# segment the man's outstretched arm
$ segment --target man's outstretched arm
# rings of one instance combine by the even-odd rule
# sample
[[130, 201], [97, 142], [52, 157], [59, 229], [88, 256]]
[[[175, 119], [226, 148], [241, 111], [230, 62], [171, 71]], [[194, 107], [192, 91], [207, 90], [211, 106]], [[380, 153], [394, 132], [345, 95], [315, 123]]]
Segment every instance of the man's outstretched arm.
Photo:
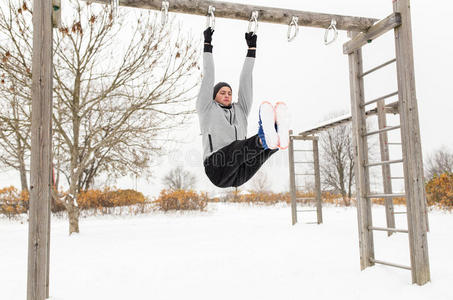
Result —
[[211, 44], [213, 31], [209, 26], [204, 32], [204, 41], [203, 64], [203, 76], [200, 91], [197, 100], [196, 105], [196, 109], [198, 113], [200, 113], [207, 110], [209, 106], [213, 104], [213, 90], [215, 79], [215, 71], [213, 58], [212, 51], [213, 46]]
[[239, 86], [238, 97], [239, 98], [238, 103], [243, 110], [246, 116], [248, 116], [253, 102], [253, 80], [252, 76], [253, 70], [256, 54], [256, 49], [257, 35], [251, 32], [245, 34], [245, 38], [247, 43], [248, 49], [247, 55], [243, 66], [240, 78], [240, 82]]

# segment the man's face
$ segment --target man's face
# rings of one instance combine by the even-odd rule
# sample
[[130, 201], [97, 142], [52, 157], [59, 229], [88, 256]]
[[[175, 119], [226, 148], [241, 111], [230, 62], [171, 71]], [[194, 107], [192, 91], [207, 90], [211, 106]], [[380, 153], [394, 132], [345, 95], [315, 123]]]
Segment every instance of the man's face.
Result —
[[220, 104], [224, 106], [228, 106], [231, 105], [232, 101], [232, 92], [230, 88], [226, 86], [225, 86], [220, 89], [215, 98], [215, 101]]

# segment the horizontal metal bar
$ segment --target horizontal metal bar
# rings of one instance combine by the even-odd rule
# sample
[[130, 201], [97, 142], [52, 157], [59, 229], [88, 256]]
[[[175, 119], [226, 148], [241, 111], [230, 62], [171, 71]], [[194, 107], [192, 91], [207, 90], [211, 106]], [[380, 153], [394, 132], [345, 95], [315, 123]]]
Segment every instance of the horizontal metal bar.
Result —
[[388, 228], [382, 227], [378, 227], [368, 226], [369, 231], [370, 230], [383, 231], [393, 232], [408, 233], [408, 230], [402, 229]]
[[364, 165], [366, 166], [364, 167], [370, 167], [384, 165], [392, 164], [397, 163], [402, 163], [403, 161], [403, 159], [398, 159], [400, 160], [393, 160], [377, 162]]
[[391, 179], [403, 179], [406, 177], [391, 177]]
[[393, 130], [395, 130], [401, 128], [401, 126], [400, 125], [396, 126], [388, 127], [378, 130], [369, 132], [363, 135], [366, 136], [370, 136], [372, 135], [381, 133], [386, 132]]
[[292, 150], [295, 152], [313, 152], [313, 150]]
[[411, 267], [406, 266], [392, 263], [383, 261], [377, 260], [370, 258], [370, 261], [374, 263], [390, 266], [391, 266], [404, 269], [411, 270]]
[[375, 99], [370, 101], [366, 102], [360, 106], [362, 107], [372, 104], [381, 100], [383, 100], [387, 98], [389, 98], [393, 96], [398, 95], [398, 91], [391, 93]]
[[318, 210], [297, 210], [297, 212], [315, 212]]
[[307, 222], [304, 224], [319, 224], [321, 223], [315, 222]]
[[297, 176], [313, 176], [316, 174], [307, 173], [303, 173], [305, 174], [294, 174]]
[[388, 145], [400, 145], [403, 143], [390, 142], [388, 143], [386, 144]]
[[393, 214], [407, 214], [407, 212], [403, 211], [399, 212], [393, 212]]
[[370, 198], [393, 198], [402, 197], [406, 197], [406, 194], [402, 193], [396, 193], [394, 194], [370, 194], [365, 197]]
[[392, 63], [396, 62], [396, 58], [393, 59], [388, 61], [380, 65], [365, 72], [361, 75], [358, 77], [363, 77], [367, 75], [384, 67]]
[[314, 197], [296, 197], [296, 200], [316, 200], [316, 198]]
[[302, 163], [300, 164], [307, 163], [314, 163], [314, 161], [296, 161], [293, 163]]

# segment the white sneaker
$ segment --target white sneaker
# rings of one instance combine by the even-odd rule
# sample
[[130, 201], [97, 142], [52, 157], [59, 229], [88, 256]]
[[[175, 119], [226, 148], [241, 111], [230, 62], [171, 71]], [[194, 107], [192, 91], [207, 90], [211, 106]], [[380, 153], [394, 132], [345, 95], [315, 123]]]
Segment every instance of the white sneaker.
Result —
[[259, 110], [259, 130], [258, 134], [265, 149], [274, 149], [278, 148], [279, 137], [275, 128], [275, 114], [273, 106], [270, 102], [265, 101], [261, 103]]
[[290, 118], [288, 106], [283, 102], [277, 102], [274, 108], [275, 114], [275, 118], [277, 126], [277, 130], [278, 138], [279, 138], [278, 147], [282, 150], [287, 149], [289, 145], [289, 124]]

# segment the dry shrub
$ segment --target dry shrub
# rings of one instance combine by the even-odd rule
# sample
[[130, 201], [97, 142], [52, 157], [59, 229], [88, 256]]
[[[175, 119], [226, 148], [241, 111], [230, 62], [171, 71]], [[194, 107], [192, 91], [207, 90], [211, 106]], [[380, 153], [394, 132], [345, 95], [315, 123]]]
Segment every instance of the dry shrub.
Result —
[[80, 209], [103, 208], [109, 207], [128, 206], [138, 204], [142, 204], [146, 202], [146, 199], [142, 193], [130, 189], [122, 190], [110, 190], [109, 188], [105, 188], [103, 191], [99, 190], [88, 190], [80, 193], [77, 200], [78, 205]]
[[22, 214], [27, 212], [29, 207], [29, 195], [27, 191], [23, 191], [19, 192], [15, 187], [11, 186], [1, 189], [0, 190], [0, 214], [5, 214], [8, 218], [12, 218], [17, 215]]
[[434, 176], [426, 185], [426, 191], [428, 203], [429, 206], [434, 206], [445, 209], [452, 210], [453, 208], [453, 173], [442, 173], [444, 174]]
[[167, 211], [172, 210], [198, 210], [203, 211], [207, 204], [208, 200], [207, 195], [202, 193], [198, 194], [191, 190], [185, 191], [187, 190], [162, 190], [160, 194], [158, 199], [153, 202], [159, 210]]
[[[391, 198], [394, 200], [392, 201], [394, 205], [406, 205], [406, 198], [402, 197], [398, 197], [394, 198]], [[383, 198], [376, 198], [372, 199], [372, 201], [373, 204], [381, 205], [385, 205], [385, 199]]]

